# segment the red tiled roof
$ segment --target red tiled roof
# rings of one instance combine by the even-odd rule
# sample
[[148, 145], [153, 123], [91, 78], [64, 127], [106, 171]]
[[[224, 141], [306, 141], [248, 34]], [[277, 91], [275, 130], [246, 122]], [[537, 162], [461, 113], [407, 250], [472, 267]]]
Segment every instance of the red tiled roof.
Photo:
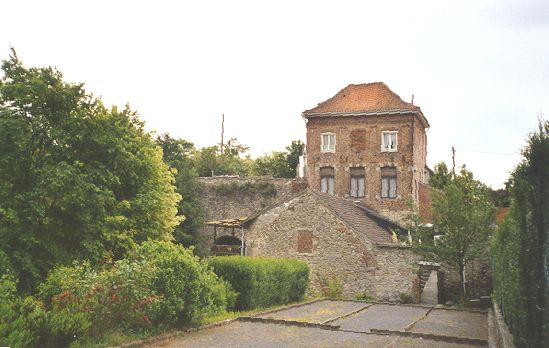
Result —
[[510, 208], [506, 207], [502, 207], [504, 208], [498, 208], [496, 212], [496, 220], [497, 224], [501, 224], [502, 223], [509, 212]]
[[386, 85], [382, 82], [376, 82], [374, 83], [359, 84], [357, 85], [351, 84], [344, 88], [331, 98], [319, 104], [315, 108], [302, 112], [307, 118], [310, 114], [325, 113], [341, 113], [364, 112], [373, 112], [400, 111], [404, 110], [411, 111], [420, 111], [419, 107], [404, 101]]

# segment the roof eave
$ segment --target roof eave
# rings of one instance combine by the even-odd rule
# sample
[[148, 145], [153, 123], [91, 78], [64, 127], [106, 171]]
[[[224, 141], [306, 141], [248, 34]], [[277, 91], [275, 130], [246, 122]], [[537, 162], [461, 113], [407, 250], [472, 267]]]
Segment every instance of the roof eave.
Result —
[[345, 112], [311, 112], [307, 111], [303, 112], [301, 116], [306, 119], [310, 118], [323, 117], [338, 117], [343, 116], [343, 117], [366, 116], [389, 115], [415, 114], [420, 118], [424, 124], [425, 128], [429, 128], [430, 126], [426, 118], [420, 109], [394, 109], [396, 110], [372, 111], [367, 111]]

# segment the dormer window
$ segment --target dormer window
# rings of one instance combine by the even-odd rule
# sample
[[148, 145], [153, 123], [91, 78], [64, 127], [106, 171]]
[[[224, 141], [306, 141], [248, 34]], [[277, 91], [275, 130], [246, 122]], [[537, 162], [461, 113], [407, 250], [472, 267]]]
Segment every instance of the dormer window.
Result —
[[335, 133], [321, 133], [321, 152], [329, 152], [333, 153], [335, 152], [336, 140]]
[[382, 134], [381, 151], [384, 152], [395, 152], [397, 151], [398, 143], [398, 131], [383, 131]]

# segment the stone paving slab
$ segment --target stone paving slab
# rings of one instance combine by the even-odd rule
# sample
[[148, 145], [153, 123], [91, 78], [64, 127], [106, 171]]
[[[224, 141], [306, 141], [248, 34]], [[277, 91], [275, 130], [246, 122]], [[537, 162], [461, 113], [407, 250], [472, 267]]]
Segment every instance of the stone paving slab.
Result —
[[314, 323], [322, 323], [330, 319], [346, 315], [371, 304], [366, 303], [346, 301], [339, 301], [323, 300], [297, 307], [258, 316], [258, 317], [268, 319], [275, 319]]
[[359, 332], [370, 332], [370, 329], [404, 331], [410, 325], [420, 319], [429, 311], [429, 307], [404, 306], [384, 304], [375, 304], [355, 314], [345, 318], [339, 319], [329, 324], [339, 325], [342, 330], [347, 330]]
[[300, 347], [390, 347], [433, 348], [442, 346], [446, 348], [479, 347], [471, 345], [436, 341], [417, 338], [337, 331], [277, 324], [248, 322], [235, 321], [227, 325], [210, 329], [193, 332], [164, 342], [156, 342], [155, 347], [173, 348], [190, 347], [196, 348], [255, 347], [259, 348]]
[[417, 322], [411, 329], [412, 332], [444, 335], [458, 337], [466, 337], [484, 339], [488, 339], [487, 317], [486, 313], [453, 310], [437, 309], [433, 309], [427, 317]]

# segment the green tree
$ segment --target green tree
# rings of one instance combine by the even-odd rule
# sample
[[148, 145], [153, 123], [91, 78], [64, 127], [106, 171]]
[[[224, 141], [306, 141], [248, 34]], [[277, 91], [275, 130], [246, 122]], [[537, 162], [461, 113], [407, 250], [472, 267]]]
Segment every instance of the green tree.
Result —
[[296, 177], [296, 169], [299, 162], [299, 158], [303, 153], [305, 144], [299, 140], [293, 142], [287, 147], [285, 152], [278, 152], [274, 151], [269, 154], [257, 158], [254, 162], [253, 175], [271, 175], [276, 178], [292, 178]]
[[436, 164], [434, 168], [434, 172], [430, 179], [429, 183], [431, 187], [439, 189], [443, 189], [451, 180], [452, 177], [452, 173], [448, 171], [447, 165], [442, 161]]
[[230, 175], [247, 176], [252, 172], [253, 161], [249, 155], [246, 155], [249, 149], [247, 145], [240, 144], [236, 138], [232, 138], [223, 145], [223, 154], [217, 146], [205, 147], [195, 152], [194, 158], [195, 166], [198, 175], [202, 177], [208, 177], [214, 175]]
[[288, 158], [287, 153], [283, 152], [276, 152], [274, 151], [269, 154], [261, 156], [255, 159], [254, 164], [253, 174], [262, 176], [266, 175], [270, 175], [276, 178], [288, 178], [296, 176], [292, 172], [292, 171], [288, 165]]
[[157, 137], [157, 142], [163, 151], [163, 159], [170, 167], [176, 170], [175, 176], [177, 192], [183, 197], [178, 206], [178, 214], [186, 217], [176, 228], [174, 232], [175, 240], [187, 247], [199, 244], [199, 234], [204, 222], [204, 212], [200, 200], [201, 188], [197, 180], [197, 173], [194, 167], [193, 159], [196, 149], [192, 143], [182, 139], [176, 139], [172, 138], [167, 134]]
[[305, 144], [300, 140], [294, 140], [290, 145], [286, 147], [288, 153], [287, 158], [288, 165], [291, 171], [291, 177], [295, 177], [297, 174], [296, 170], [299, 163], [299, 158], [304, 152], [305, 148]]
[[176, 215], [179, 196], [175, 191], [173, 175], [162, 160], [162, 153], [149, 134], [144, 131], [142, 123], [129, 107], [122, 110], [105, 108], [99, 99], [93, 97], [84, 90], [83, 85], [63, 82], [61, 73], [52, 68], [25, 68], [13, 50], [10, 58], [2, 63], [4, 75], [0, 82], [0, 230], [1, 250], [7, 255], [18, 276], [20, 289], [28, 291], [57, 263], [66, 264], [76, 259], [100, 260], [104, 258], [121, 258], [138, 243], [150, 239], [171, 240], [174, 227], [181, 221]]
[[528, 143], [523, 152], [523, 161], [515, 169], [506, 187], [510, 192], [510, 211], [502, 225], [498, 229], [492, 247], [493, 274], [495, 299], [500, 304], [506, 321], [510, 326], [517, 346], [534, 347], [545, 347], [549, 345], [549, 174], [549, 121], [540, 121], [539, 130], [529, 136]]
[[427, 228], [420, 224], [416, 214], [412, 214], [410, 228], [414, 238], [413, 249], [421, 255], [435, 261], [442, 262], [459, 271], [462, 296], [466, 296], [464, 281], [464, 270], [468, 263], [482, 255], [487, 251], [489, 239], [493, 230], [494, 220], [494, 207], [491, 201], [489, 188], [479, 181], [473, 179], [473, 174], [462, 167], [461, 171], [444, 186], [439, 190], [432, 190], [432, 213], [434, 229], [443, 236], [435, 244], [433, 228]]

